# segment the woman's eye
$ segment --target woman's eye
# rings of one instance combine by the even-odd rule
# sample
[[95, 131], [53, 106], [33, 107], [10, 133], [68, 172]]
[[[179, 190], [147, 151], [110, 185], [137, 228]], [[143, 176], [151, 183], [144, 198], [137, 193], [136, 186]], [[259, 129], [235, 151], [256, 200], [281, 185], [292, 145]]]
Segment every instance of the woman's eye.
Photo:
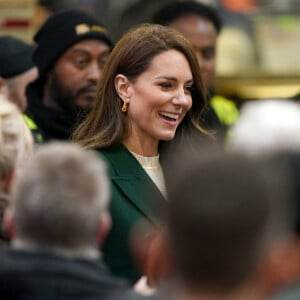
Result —
[[192, 86], [188, 86], [185, 88], [186, 92], [191, 93], [192, 92], [194, 87]]
[[169, 83], [162, 83], [158, 84], [163, 88], [166, 89], [170, 88], [173, 86]]

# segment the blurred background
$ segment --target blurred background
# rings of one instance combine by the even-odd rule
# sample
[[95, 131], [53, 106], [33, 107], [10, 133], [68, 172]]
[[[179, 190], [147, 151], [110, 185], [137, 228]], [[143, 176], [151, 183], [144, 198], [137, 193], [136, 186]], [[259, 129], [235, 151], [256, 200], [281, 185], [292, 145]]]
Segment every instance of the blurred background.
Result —
[[[266, 98], [293, 97], [300, 94], [300, 0], [197, 0], [212, 5], [218, 9], [225, 25], [218, 41], [217, 66], [217, 75], [216, 86], [217, 92], [239, 102], [251, 99]], [[154, 11], [161, 5], [173, 0], [0, 0], [0, 34], [10, 34], [30, 42], [35, 32], [50, 14], [68, 8], [77, 8], [88, 11], [105, 23], [116, 41], [131, 26], [138, 23], [149, 22]]]

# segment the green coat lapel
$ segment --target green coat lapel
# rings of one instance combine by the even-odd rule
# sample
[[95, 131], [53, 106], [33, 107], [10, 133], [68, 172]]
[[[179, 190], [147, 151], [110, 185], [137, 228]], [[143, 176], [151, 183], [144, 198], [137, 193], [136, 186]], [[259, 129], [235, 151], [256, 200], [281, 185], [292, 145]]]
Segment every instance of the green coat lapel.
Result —
[[109, 162], [110, 168], [110, 176], [113, 184], [123, 192], [129, 202], [146, 217], [149, 221], [155, 225], [162, 216], [166, 208], [166, 200], [157, 187], [132, 154], [123, 146], [119, 146], [105, 150], [101, 150], [101, 152]]

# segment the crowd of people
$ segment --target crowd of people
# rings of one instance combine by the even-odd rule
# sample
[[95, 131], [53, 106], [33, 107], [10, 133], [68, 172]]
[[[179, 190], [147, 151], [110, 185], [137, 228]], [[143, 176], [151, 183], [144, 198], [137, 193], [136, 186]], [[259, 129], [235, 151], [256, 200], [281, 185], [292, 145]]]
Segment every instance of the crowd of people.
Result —
[[160, 7], [154, 14], [151, 23], [133, 25], [118, 41], [114, 41], [105, 25], [94, 16], [81, 10], [71, 9], [51, 14], [34, 35], [34, 46], [10, 36], [0, 36], [0, 277], [0, 294], [3, 299], [91, 299], [224, 300], [295, 300], [300, 298], [300, 194], [299, 186], [300, 152], [300, 105], [291, 99], [276, 99], [249, 101], [239, 109], [233, 101], [214, 92], [216, 46], [218, 35], [222, 29], [222, 22], [217, 10], [208, 5], [192, 1], [174, 1]]

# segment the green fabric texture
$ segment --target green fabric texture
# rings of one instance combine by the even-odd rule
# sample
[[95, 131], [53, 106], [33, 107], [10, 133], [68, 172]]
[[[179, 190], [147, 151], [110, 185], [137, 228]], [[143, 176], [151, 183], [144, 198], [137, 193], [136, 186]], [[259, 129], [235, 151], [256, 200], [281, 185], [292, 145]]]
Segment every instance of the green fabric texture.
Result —
[[102, 248], [104, 260], [114, 275], [125, 278], [133, 284], [140, 278], [141, 274], [133, 256], [131, 246], [131, 234], [133, 229], [142, 221], [146, 222], [152, 227], [158, 226], [166, 205], [166, 200], [153, 182], [132, 154], [123, 146], [120, 146], [103, 150], [99, 150], [100, 155], [105, 158], [109, 168], [109, 175], [111, 182], [111, 190], [112, 194], [110, 206], [110, 211], [112, 219], [112, 228]]

